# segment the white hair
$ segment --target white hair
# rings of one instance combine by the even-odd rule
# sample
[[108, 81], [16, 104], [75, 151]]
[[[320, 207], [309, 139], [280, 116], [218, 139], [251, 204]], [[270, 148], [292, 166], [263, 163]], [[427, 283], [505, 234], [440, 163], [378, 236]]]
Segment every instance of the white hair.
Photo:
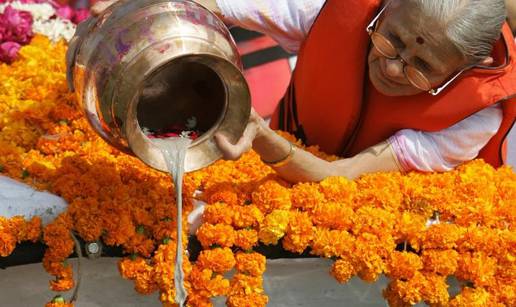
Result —
[[502, 26], [506, 18], [505, 0], [407, 0], [416, 4], [423, 14], [435, 19], [444, 29], [448, 37], [470, 63], [477, 63], [483, 60], [491, 54], [494, 43], [499, 39]]

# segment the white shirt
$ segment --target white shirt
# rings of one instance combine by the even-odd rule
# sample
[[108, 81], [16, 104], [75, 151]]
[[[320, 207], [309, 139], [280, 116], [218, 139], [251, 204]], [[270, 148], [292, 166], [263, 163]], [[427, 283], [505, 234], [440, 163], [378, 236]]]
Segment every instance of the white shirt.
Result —
[[[388, 140], [392, 147], [404, 171], [414, 170], [427, 171], [447, 171], [464, 162], [475, 158], [479, 152], [497, 132], [503, 119], [503, 112], [500, 105], [496, 104], [478, 112], [456, 124], [439, 132], [426, 132], [408, 129], [400, 130]], [[226, 22], [266, 34], [276, 40], [282, 47], [291, 52], [297, 52], [326, 0], [217, 0], [218, 5], [221, 10]]]

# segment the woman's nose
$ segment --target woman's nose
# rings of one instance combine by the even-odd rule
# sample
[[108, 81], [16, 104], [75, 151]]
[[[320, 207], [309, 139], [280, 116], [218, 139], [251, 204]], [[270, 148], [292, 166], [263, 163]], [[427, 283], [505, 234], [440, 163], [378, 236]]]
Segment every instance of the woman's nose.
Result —
[[386, 74], [391, 77], [395, 77], [400, 78], [398, 77], [403, 77], [403, 63], [398, 59], [386, 59]]

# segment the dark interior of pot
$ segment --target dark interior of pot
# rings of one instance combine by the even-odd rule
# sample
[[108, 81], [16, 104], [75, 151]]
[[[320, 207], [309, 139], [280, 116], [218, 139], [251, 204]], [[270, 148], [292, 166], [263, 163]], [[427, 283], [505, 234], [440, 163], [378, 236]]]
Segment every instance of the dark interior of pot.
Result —
[[222, 80], [214, 70], [206, 65], [187, 59], [173, 61], [163, 66], [146, 79], [145, 84], [137, 105], [137, 117], [140, 127], [148, 137], [171, 137], [184, 131], [193, 131], [196, 138], [212, 128], [223, 115], [226, 98], [226, 91]]

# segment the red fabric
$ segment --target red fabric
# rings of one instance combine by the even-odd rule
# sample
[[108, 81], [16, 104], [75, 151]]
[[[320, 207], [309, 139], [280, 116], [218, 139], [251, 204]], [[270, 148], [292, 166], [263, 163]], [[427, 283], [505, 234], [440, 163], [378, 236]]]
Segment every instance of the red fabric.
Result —
[[[390, 97], [382, 95], [371, 85], [367, 76], [367, 56], [369, 48], [369, 38], [365, 28], [376, 13], [380, 4], [380, 0], [341, 1], [337, 0], [328, 0], [322, 10], [301, 50], [293, 79], [293, 85], [299, 121], [302, 126], [309, 144], [317, 144], [326, 152], [352, 156], [369, 147], [387, 139], [397, 131], [407, 128], [425, 131], [440, 131], [493, 104], [502, 101], [516, 93], [516, 49], [513, 43], [514, 39], [507, 25], [503, 27], [503, 38], [498, 42], [493, 55], [496, 63], [500, 63], [502, 67], [491, 69], [475, 69], [469, 71], [438, 96], [433, 96], [427, 93], [404, 97]], [[514, 122], [514, 114], [515, 103], [511, 100], [503, 102], [504, 112], [504, 122], [498, 133], [484, 149], [479, 156], [495, 166], [501, 165], [500, 152], [503, 139]], [[286, 96], [287, 107], [284, 119], [288, 121], [292, 116], [291, 94]], [[509, 62], [505, 64], [506, 46], [512, 56]], [[273, 119], [273, 126], [278, 125], [279, 113]], [[291, 122], [286, 125], [293, 127]]]

